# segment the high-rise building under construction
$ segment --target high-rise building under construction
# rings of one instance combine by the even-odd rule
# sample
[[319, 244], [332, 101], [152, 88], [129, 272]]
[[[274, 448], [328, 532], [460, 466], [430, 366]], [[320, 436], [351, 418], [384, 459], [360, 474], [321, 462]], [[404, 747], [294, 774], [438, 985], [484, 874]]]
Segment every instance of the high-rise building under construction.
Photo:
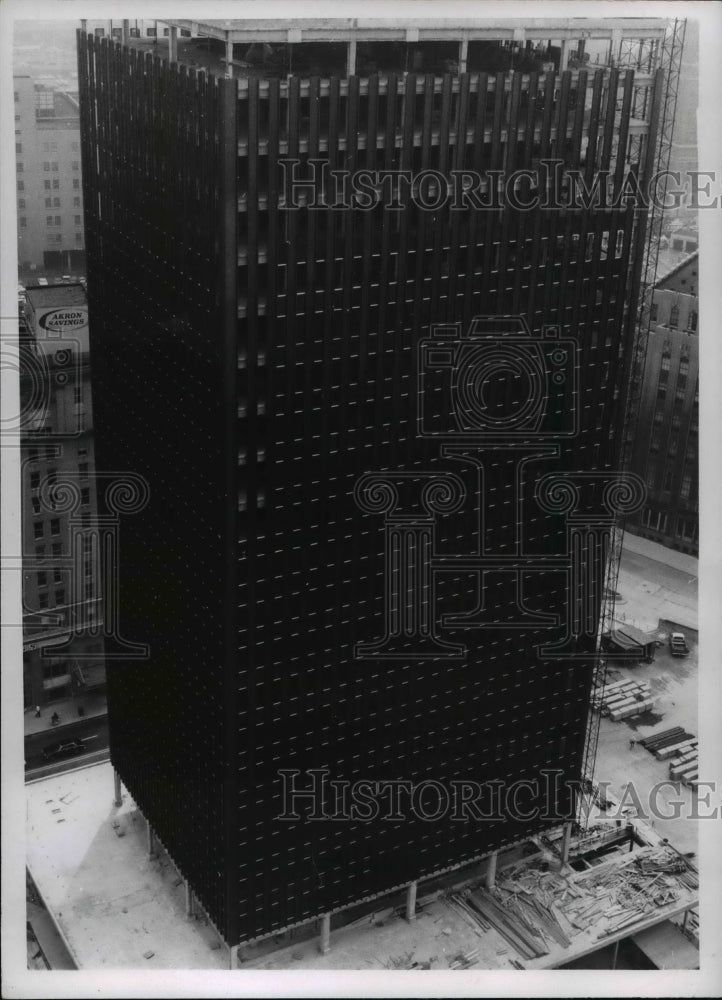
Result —
[[[97, 459], [100, 469], [131, 470], [148, 480], [149, 504], [122, 527], [117, 616], [128, 639], [150, 645], [148, 661], [108, 663], [112, 764], [227, 942], [251, 941], [457, 866], [561, 821], [573, 804], [565, 781], [585, 778], [588, 714], [613, 509], [610, 483], [619, 464], [645, 237], [646, 208], [632, 196], [651, 177], [662, 82], [656, 67], [666, 25], [660, 21], [622, 19], [517, 25], [422, 23], [410, 30], [378, 21], [170, 22], [167, 53], [130, 36], [121, 43], [79, 33], [79, 73]], [[617, 52], [638, 36], [652, 40], [648, 62], [634, 71], [617, 66]], [[522, 789], [515, 802], [488, 812], [493, 787]]]

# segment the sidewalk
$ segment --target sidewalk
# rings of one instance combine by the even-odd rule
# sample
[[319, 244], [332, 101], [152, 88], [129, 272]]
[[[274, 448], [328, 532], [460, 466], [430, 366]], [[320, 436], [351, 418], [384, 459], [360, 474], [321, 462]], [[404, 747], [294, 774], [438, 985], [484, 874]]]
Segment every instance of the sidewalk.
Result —
[[[107, 696], [105, 690], [81, 695], [45, 706], [41, 709], [41, 717], [36, 717], [34, 707], [27, 710], [24, 714], [24, 734], [26, 738], [39, 733], [46, 733], [52, 731], [61, 732], [64, 726], [91, 718], [107, 714]], [[57, 727], [51, 727], [50, 720], [53, 712], [57, 712], [61, 721]], [[78, 714], [78, 706], [85, 708], [82, 716]]]
[[698, 576], [698, 558], [675, 550], [634, 534], [630, 531], [624, 531], [623, 549], [646, 557], [693, 576]]
[[684, 628], [698, 630], [698, 594], [697, 559], [625, 533], [617, 586], [618, 597], [615, 603], [615, 621], [632, 624], [645, 633], [657, 630], [660, 620], [665, 620]]

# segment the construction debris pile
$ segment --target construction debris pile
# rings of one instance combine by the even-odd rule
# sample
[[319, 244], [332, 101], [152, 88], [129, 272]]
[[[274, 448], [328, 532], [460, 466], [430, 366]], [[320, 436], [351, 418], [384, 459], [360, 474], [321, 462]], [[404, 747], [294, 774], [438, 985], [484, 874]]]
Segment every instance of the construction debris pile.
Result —
[[667, 849], [661, 849], [653, 853], [635, 857], [626, 865], [594, 872], [585, 878], [585, 889], [593, 891], [599, 901], [603, 901], [603, 911], [608, 925], [597, 934], [598, 939], [612, 935], [654, 915], [656, 909], [678, 901], [681, 887], [694, 892], [699, 886], [697, 873], [681, 856]]
[[659, 760], [669, 760], [669, 775], [672, 780], [679, 780], [693, 788], [697, 788], [698, 778], [698, 742], [695, 736], [690, 734], [680, 727], [674, 727], [638, 741]]
[[601, 715], [608, 716], [615, 722], [638, 715], [653, 707], [655, 699], [650, 695], [650, 681], [641, 682], [630, 680], [622, 680], [611, 684], [599, 686], [594, 690], [592, 703], [594, 710], [601, 711]]
[[[492, 889], [474, 886], [450, 893], [445, 900], [481, 937], [490, 930], [496, 931], [513, 952], [509, 962], [520, 969], [519, 958], [528, 962], [570, 947], [574, 937], [588, 931], [597, 939], [609, 937], [646, 920], [670, 904], [684, 901], [684, 896], [698, 889], [698, 875], [685, 859], [668, 847], [655, 850], [644, 850], [625, 858], [622, 864], [617, 860], [583, 873], [546, 870], [535, 866], [535, 861], [524, 862], [505, 873]], [[473, 963], [474, 955], [459, 955], [453, 968], [466, 968]], [[509, 955], [506, 947], [496, 953], [500, 957]]]

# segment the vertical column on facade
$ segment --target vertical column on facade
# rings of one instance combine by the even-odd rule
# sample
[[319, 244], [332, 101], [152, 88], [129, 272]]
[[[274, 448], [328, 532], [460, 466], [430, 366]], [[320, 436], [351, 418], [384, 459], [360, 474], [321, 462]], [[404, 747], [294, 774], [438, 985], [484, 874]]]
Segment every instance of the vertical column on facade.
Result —
[[324, 914], [321, 918], [320, 928], [319, 947], [321, 954], [327, 954], [330, 950], [330, 914]]
[[355, 38], [347, 42], [347, 76], [350, 77], [356, 74], [356, 59], [357, 43]]
[[226, 34], [225, 44], [226, 66], [225, 77], [232, 80], [234, 76], [233, 65], [233, 44], [230, 32]]
[[562, 39], [561, 44], [561, 51], [559, 72], [562, 72], [566, 70], [568, 66], [570, 51], [570, 41], [567, 39]]
[[169, 62], [173, 63], [178, 61], [178, 28], [175, 26], [171, 26], [169, 31], [168, 42], [168, 46]]
[[618, 29], [614, 29], [611, 36], [608, 60], [610, 65], [616, 65], [619, 58], [621, 46], [621, 31]]
[[229, 947], [229, 969], [232, 970], [239, 968], [239, 945]]
[[468, 38], [463, 37], [459, 44], [459, 66], [458, 71], [460, 75], [466, 73], [467, 69], [468, 53]]
[[[220, 244], [219, 302], [218, 315], [224, 376], [222, 384], [224, 484], [229, 498], [235, 496], [238, 486], [237, 370], [238, 360], [237, 234], [238, 217], [238, 84], [232, 79], [218, 80], [219, 178], [218, 215], [216, 219]], [[226, 604], [223, 638], [226, 681], [224, 695], [224, 730], [228, 736], [226, 751], [231, 761], [237, 756], [238, 701], [237, 686], [234, 682], [238, 635], [238, 621], [236, 615], [238, 587], [237, 544], [239, 532], [237, 503], [229, 502], [225, 504], [223, 531], [227, 547], [224, 567]], [[231, 940], [239, 940], [238, 905], [234, 887], [238, 863], [238, 845], [234, 823], [227, 823], [225, 829], [225, 854], [228, 874], [225, 887], [228, 922], [225, 936]], [[225, 772], [223, 790], [225, 802], [238, 802], [236, 768], [228, 767]]]
[[129, 19], [122, 19], [122, 45], [128, 45], [130, 37], [129, 23]]

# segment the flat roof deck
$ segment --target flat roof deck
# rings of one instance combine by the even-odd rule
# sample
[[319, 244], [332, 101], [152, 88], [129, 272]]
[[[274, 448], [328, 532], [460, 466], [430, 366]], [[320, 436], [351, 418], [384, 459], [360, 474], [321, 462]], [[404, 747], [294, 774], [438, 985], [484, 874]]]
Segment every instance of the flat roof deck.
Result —
[[414, 18], [413, 27], [400, 25], [398, 20], [378, 18], [187, 20], [165, 19], [164, 23], [205, 36], [236, 41], [290, 41], [389, 40], [414, 42], [436, 40], [474, 39], [522, 42], [530, 40], [596, 39], [629, 38], [662, 38], [669, 22], [661, 18], [583, 18], [535, 18], [521, 19], [505, 18], [500, 22], [499, 18]]
[[113, 771], [108, 761], [27, 784], [27, 862], [30, 873], [73, 958], [79, 969], [228, 969], [228, 952], [211, 926], [186, 917], [184, 884], [163, 851], [151, 859], [146, 850], [146, 824], [129, 795], [124, 792], [122, 807], [113, 806]]

